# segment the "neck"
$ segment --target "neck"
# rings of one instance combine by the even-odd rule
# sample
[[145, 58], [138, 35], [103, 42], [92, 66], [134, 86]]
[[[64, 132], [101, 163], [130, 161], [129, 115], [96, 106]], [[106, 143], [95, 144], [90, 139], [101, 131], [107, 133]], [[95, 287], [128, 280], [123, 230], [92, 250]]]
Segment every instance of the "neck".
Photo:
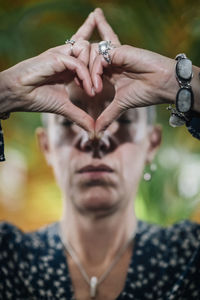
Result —
[[76, 252], [80, 260], [86, 264], [92, 265], [96, 267], [106, 265], [115, 257], [119, 250], [131, 237], [136, 230], [137, 222], [134, 212], [132, 199], [126, 207], [107, 216], [101, 218], [89, 217], [85, 215], [81, 215], [75, 208], [70, 205], [70, 201], [65, 201], [63, 216], [61, 220], [61, 231], [62, 237], [70, 243]]

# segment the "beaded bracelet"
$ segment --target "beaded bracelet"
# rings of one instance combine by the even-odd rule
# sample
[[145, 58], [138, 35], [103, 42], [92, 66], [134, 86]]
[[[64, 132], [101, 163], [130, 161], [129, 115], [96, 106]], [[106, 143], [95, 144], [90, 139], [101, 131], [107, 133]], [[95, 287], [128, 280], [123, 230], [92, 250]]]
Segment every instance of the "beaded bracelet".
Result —
[[3, 133], [1, 125], [1, 121], [0, 123], [0, 161], [5, 161], [4, 150], [4, 142]]
[[192, 64], [191, 60], [188, 59], [185, 54], [181, 53], [183, 54], [178, 54], [175, 59], [177, 60], [176, 69], [176, 78], [179, 84], [180, 88], [177, 93], [176, 97], [176, 101], [175, 103], [176, 109], [171, 106], [168, 107], [168, 110], [171, 110], [171, 114], [170, 118], [169, 123], [172, 127], [182, 126], [183, 125], [191, 119], [191, 110], [193, 106], [194, 99], [192, 90], [191, 85], [191, 81], [193, 76], [192, 69]]
[[[4, 148], [4, 140], [3, 133], [1, 125], [1, 121], [0, 124], [0, 162], [3, 161], [5, 161]], [[11, 113], [0, 113], [0, 120], [5, 120], [9, 118], [10, 114]]]

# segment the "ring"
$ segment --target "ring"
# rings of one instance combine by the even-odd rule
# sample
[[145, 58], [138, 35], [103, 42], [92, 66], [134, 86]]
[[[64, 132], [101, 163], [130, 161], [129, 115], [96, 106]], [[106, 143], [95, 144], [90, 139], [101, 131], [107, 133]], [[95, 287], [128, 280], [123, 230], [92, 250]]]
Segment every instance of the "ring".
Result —
[[71, 55], [73, 55], [73, 45], [75, 44], [75, 40], [71, 39], [67, 39], [65, 42], [65, 44], [70, 44], [71, 46], [70, 51], [71, 49]]
[[99, 54], [102, 54], [104, 58], [108, 64], [111, 64], [111, 59], [110, 55], [108, 51], [114, 48], [114, 47], [111, 43], [111, 41], [101, 41], [101, 43], [100, 41], [98, 45], [99, 49]]

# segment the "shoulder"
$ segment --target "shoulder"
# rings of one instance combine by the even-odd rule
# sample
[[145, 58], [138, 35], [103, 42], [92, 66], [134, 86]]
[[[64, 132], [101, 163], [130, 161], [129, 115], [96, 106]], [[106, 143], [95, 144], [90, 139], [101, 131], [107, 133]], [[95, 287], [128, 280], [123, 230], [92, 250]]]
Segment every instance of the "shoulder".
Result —
[[200, 255], [200, 224], [195, 223], [188, 220], [187, 221], [183, 221], [167, 228], [165, 230], [165, 238], [171, 250], [171, 251], [175, 251], [177, 248], [179, 254], [183, 253], [187, 256], [191, 253]]
[[57, 233], [58, 229], [57, 231], [58, 224], [54, 223], [39, 229], [39, 230], [26, 233], [16, 226], [10, 223], [6, 222], [0, 222], [0, 251], [6, 249], [15, 249], [19, 248], [22, 250], [24, 250], [28, 248], [32, 248], [36, 250], [39, 249], [45, 249], [47, 243], [56, 243]]
[[195, 223], [188, 220], [186, 220], [167, 227], [163, 227], [156, 225], [148, 224], [144, 222], [139, 222], [141, 223], [140, 228], [140, 240], [143, 244], [147, 243], [152, 246], [163, 250], [167, 248], [169, 252], [179, 250], [194, 250], [200, 248], [200, 224]]
[[187, 239], [192, 241], [190, 242], [195, 242], [193, 241], [199, 242], [200, 240], [200, 224], [194, 222], [188, 221], [190, 220], [186, 220], [175, 224], [172, 226], [168, 227], [165, 229], [166, 233], [166, 236], [172, 240], [173, 241], [174, 241], [179, 238], [182, 239]]
[[19, 228], [12, 224], [7, 222], [0, 222], [0, 249], [5, 248], [12, 244], [17, 243], [15, 244], [20, 244], [22, 240], [23, 236], [23, 231], [19, 229]]

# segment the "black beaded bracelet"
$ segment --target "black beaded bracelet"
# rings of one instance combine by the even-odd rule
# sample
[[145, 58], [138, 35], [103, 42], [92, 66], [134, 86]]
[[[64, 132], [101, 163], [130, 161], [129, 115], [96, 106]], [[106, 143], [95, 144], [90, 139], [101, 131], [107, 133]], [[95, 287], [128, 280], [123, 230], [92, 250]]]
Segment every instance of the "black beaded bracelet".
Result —
[[191, 60], [188, 59], [184, 53], [182, 53], [177, 55], [175, 59], [177, 60], [176, 69], [175, 68], [176, 78], [179, 84], [179, 89], [176, 96], [175, 109], [171, 106], [168, 107], [168, 110], [171, 110], [171, 114], [170, 118], [169, 123], [172, 127], [182, 126], [182, 125], [186, 124], [186, 122], [190, 120], [191, 112], [193, 105], [194, 98], [191, 86], [191, 81], [193, 76], [192, 69], [192, 64]]
[[175, 59], [177, 60], [176, 69], [176, 77], [179, 84], [180, 88], [176, 96], [176, 107], [177, 111], [184, 114], [186, 113], [190, 113], [193, 106], [194, 99], [192, 90], [191, 86], [191, 82], [193, 75], [192, 68], [192, 64], [191, 60], [188, 59], [184, 53], [182, 53], [177, 55]]
[[1, 120], [5, 120], [9, 118], [10, 117], [10, 113], [8, 112], [4, 113], [0, 113], [0, 162], [3, 161], [5, 161], [4, 148], [4, 140], [3, 133], [1, 125]]
[[0, 123], [0, 161], [5, 161], [4, 148], [4, 142], [3, 133], [1, 125], [1, 121]]

